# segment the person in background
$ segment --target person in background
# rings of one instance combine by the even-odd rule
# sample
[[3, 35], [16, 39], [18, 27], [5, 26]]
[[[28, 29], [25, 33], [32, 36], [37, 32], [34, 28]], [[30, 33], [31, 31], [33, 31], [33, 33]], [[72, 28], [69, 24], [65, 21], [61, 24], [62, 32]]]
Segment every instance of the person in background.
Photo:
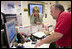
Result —
[[40, 10], [39, 7], [35, 6], [32, 11], [33, 11], [33, 13], [30, 17], [30, 23], [33, 25], [38, 25], [42, 24], [43, 20], [43, 15], [39, 14]]
[[67, 9], [69, 13], [70, 11], [71, 13], [71, 8], [70, 7]]
[[[51, 16], [52, 14], [53, 19], [56, 19], [56, 26], [54, 30], [54, 33], [42, 40], [36, 43], [35, 48], [42, 45], [43, 44], [48, 44], [54, 42], [56, 42], [56, 46], [57, 44], [59, 48], [71, 48], [71, 13], [67, 12], [64, 11], [64, 7], [60, 4], [57, 3], [55, 4], [50, 7], [51, 11]], [[49, 31], [48, 30], [48, 32], [49, 32]]]

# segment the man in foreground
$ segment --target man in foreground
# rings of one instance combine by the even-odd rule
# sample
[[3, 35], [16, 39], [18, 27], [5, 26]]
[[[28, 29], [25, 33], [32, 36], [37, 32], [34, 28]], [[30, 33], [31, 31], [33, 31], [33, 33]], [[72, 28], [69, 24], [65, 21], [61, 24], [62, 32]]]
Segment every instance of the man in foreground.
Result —
[[64, 7], [60, 4], [55, 4], [53, 5], [52, 5], [50, 9], [51, 9], [51, 14], [54, 20], [55, 18], [56, 20], [56, 26], [54, 30], [54, 33], [48, 37], [47, 37], [41, 41], [37, 43], [36, 43], [35, 47], [42, 46], [40, 45], [44, 44], [48, 43], [47, 44], [49, 43], [56, 42], [57, 45], [61, 48], [66, 48], [71, 47], [71, 13], [65, 12], [64, 11]]

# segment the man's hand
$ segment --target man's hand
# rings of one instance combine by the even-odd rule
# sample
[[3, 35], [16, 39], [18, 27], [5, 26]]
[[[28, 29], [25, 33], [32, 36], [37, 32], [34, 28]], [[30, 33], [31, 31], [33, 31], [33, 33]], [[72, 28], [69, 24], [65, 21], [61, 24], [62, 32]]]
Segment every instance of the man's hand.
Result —
[[38, 41], [35, 45], [35, 48], [37, 48], [37, 47], [42, 45], [44, 43], [42, 41]]

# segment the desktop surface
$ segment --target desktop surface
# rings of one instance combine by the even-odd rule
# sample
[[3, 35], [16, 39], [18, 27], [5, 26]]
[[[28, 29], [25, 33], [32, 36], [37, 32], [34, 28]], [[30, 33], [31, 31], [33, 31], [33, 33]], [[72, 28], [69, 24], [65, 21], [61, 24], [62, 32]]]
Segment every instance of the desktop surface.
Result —
[[[34, 48], [35, 44], [38, 42], [38, 38], [37, 41], [35, 40], [32, 41], [32, 38], [31, 40], [29, 36], [30, 41], [26, 42], [25, 41], [22, 45], [25, 47], [23, 48]], [[38, 35], [39, 39], [40, 38], [45, 35], [46, 36], [44, 33], [45, 32], [41, 32], [35, 31], [37, 32], [33, 34], [36, 36]], [[36, 48], [49, 48], [49, 45], [51, 44], [44, 44], [39, 47]], [[18, 48], [16, 47], [14, 46], [14, 48]], [[37, 29], [37, 28], [36, 27], [36, 29]], [[40, 34], [41, 34], [41, 35], [40, 36]]]

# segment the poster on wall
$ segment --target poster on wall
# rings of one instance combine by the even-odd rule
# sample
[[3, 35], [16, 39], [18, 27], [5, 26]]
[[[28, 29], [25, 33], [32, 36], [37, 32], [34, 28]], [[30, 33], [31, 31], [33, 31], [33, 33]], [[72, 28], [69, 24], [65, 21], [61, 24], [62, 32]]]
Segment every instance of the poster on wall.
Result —
[[8, 9], [10, 9], [15, 8], [14, 3], [8, 3], [7, 7], [8, 5]]
[[7, 4], [9, 13], [11, 14], [15, 14], [16, 12], [15, 5], [12, 1], [12, 3], [9, 3]]

